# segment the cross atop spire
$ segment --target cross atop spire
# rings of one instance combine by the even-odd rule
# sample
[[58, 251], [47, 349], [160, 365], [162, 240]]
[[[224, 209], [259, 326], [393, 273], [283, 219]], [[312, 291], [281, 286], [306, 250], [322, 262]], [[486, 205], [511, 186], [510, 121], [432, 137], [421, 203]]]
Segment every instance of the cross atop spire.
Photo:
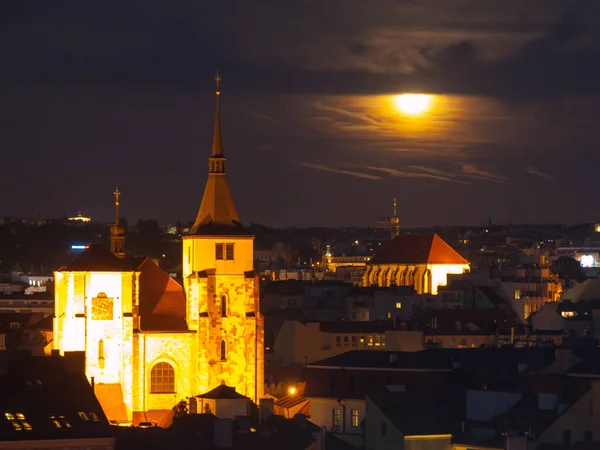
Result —
[[215, 77], [216, 87], [216, 97], [215, 120], [214, 131], [212, 149], [212, 157], [220, 157], [224, 158], [222, 147], [221, 127], [220, 112], [220, 84], [222, 80], [219, 74], [218, 69]]
[[116, 217], [115, 225], [119, 225], [119, 206], [120, 204], [119, 200], [121, 193], [118, 188], [118, 186], [117, 185], [115, 192], [113, 193], [115, 197]]

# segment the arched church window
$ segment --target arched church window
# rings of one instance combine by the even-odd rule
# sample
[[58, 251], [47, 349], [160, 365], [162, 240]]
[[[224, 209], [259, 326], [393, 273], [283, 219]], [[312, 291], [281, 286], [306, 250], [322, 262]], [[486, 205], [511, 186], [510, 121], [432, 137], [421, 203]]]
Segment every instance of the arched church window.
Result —
[[227, 317], [227, 298], [224, 294], [221, 298], [221, 313], [222, 317]]
[[173, 367], [169, 363], [163, 362], [158, 362], [152, 369], [150, 379], [151, 384], [150, 389], [150, 393], [175, 393], [175, 372]]
[[220, 348], [221, 360], [224, 361], [226, 360], [226, 344], [225, 340], [222, 340], [220, 346]]
[[98, 342], [98, 364], [99, 368], [103, 369], [104, 367], [105, 357], [104, 346], [104, 342], [101, 338]]

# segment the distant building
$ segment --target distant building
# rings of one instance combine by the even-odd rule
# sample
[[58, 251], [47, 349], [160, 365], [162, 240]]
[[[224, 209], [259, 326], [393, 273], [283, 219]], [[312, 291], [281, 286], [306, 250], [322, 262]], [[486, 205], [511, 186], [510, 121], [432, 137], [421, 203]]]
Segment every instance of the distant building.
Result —
[[363, 286], [412, 286], [418, 294], [437, 294], [438, 287], [447, 284], [447, 274], [459, 274], [469, 270], [469, 263], [436, 234], [401, 234], [381, 247], [369, 262], [363, 280]]
[[82, 215], [81, 212], [77, 212], [79, 213], [75, 216], [67, 218], [69, 222], [78, 223], [87, 223], [91, 222], [91, 218]]

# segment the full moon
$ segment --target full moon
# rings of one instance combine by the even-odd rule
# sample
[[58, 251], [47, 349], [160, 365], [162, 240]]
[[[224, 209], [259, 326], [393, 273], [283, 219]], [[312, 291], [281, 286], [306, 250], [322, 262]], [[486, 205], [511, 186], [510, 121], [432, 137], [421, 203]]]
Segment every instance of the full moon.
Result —
[[424, 94], [403, 94], [395, 97], [394, 100], [396, 106], [400, 112], [410, 115], [418, 115], [423, 113], [429, 108], [431, 101], [431, 96]]

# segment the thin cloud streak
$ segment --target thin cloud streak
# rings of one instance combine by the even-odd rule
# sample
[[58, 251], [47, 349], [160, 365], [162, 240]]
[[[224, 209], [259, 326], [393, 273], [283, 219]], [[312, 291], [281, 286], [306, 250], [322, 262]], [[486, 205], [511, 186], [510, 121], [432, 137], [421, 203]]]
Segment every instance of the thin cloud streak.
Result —
[[295, 162], [293, 163], [304, 167], [325, 172], [329, 172], [344, 175], [353, 176], [359, 178], [373, 180], [381, 180], [382, 177], [375, 175], [365, 173], [334, 168], [326, 165], [303, 162]]
[[553, 181], [554, 177], [535, 168], [530, 166], [525, 169], [524, 170], [525, 173], [536, 176], [543, 179], [547, 181]]
[[439, 170], [437, 174], [424, 172], [410, 172], [400, 171], [395, 169], [383, 167], [373, 166], [365, 166], [365, 168], [375, 171], [383, 172], [395, 177], [402, 178], [414, 178], [431, 179], [448, 182], [463, 184], [470, 184], [472, 183], [451, 178], [451, 177], [440, 171]]
[[508, 184], [509, 180], [507, 177], [499, 175], [494, 174], [488, 171], [479, 168], [473, 164], [469, 163], [461, 164], [459, 171], [461, 175], [469, 178], [483, 180], [495, 183], [502, 184]]

